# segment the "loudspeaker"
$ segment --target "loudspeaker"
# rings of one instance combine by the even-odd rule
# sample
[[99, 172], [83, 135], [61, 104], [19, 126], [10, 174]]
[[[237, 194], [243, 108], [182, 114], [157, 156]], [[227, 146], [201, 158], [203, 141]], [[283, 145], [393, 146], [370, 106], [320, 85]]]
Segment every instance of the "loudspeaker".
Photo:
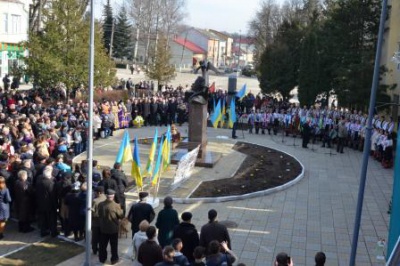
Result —
[[235, 75], [230, 75], [228, 78], [228, 94], [230, 95], [234, 95], [236, 94], [237, 86], [237, 76]]

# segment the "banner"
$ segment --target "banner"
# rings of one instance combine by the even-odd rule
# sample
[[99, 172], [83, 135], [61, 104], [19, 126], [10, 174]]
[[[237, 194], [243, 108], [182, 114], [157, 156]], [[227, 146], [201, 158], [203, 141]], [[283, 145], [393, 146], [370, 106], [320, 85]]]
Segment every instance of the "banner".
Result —
[[179, 184], [183, 182], [185, 180], [190, 177], [191, 171], [193, 170], [199, 152], [200, 146], [199, 144], [195, 149], [184, 155], [179, 162], [177, 166], [177, 169], [174, 178], [173, 182], [171, 185], [172, 189], [174, 189], [179, 186]]

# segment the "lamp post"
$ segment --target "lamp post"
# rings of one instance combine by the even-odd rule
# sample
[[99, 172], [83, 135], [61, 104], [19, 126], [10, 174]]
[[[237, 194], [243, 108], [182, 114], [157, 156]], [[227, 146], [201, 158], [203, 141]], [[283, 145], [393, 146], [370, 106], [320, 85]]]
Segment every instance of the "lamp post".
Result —
[[379, 76], [380, 60], [382, 52], [383, 38], [385, 21], [387, 12], [387, 0], [382, 0], [382, 6], [377, 44], [372, 85], [371, 89], [371, 93], [369, 106], [367, 123], [363, 155], [362, 165], [360, 177], [360, 183], [359, 187], [357, 204], [356, 213], [354, 224], [353, 238], [352, 242], [350, 259], [349, 266], [355, 266], [356, 257], [359, 234], [362, 212], [364, 194], [366, 182], [368, 163], [369, 156], [371, 145], [372, 125], [372, 121], [374, 114], [374, 109], [376, 100], [376, 96], [379, 83]]
[[86, 225], [85, 230], [86, 246], [85, 261], [84, 265], [87, 266], [91, 265], [91, 225], [92, 221], [91, 217], [92, 201], [92, 175], [93, 167], [92, 169], [93, 155], [93, 93], [94, 71], [94, 0], [90, 0], [90, 32], [89, 55], [89, 114], [88, 133], [87, 156], [87, 184], [86, 207]]

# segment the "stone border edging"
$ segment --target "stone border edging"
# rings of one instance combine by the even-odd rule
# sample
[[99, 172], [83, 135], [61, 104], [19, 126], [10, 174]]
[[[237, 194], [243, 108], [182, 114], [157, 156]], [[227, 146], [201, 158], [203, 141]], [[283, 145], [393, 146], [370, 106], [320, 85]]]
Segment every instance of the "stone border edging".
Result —
[[[173, 198], [174, 202], [182, 204], [188, 204], [200, 202], [209, 203], [216, 203], [229, 201], [242, 200], [262, 196], [268, 195], [276, 192], [284, 190], [296, 184], [301, 181], [304, 176], [304, 165], [294, 156], [284, 151], [278, 150], [281, 152], [293, 158], [301, 165], [302, 169], [301, 173], [294, 179], [280, 186], [275, 187], [264, 190], [254, 192], [240, 195], [216, 197], [194, 198], [190, 198], [194, 191], [201, 185], [203, 181], [200, 182], [191, 192], [188, 197], [184, 198]], [[251, 144], [263, 147], [267, 147], [268, 146], [263, 146], [255, 143], [247, 142]], [[239, 166], [231, 177], [236, 174], [240, 167]]]

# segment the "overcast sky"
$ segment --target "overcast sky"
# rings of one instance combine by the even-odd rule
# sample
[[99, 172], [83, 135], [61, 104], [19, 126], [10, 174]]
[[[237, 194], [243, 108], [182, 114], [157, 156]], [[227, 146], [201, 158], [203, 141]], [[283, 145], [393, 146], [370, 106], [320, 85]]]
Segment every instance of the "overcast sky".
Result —
[[[185, 19], [184, 23], [194, 27], [205, 28], [211, 28], [220, 31], [226, 31], [232, 33], [241, 31], [243, 33], [248, 31], [248, 22], [253, 18], [255, 13], [263, 0], [185, 0], [186, 4], [186, 10], [189, 16]], [[106, 0], [95, 0], [96, 10], [96, 17], [100, 17]], [[125, 1], [123, 0], [110, 0], [111, 4], [115, 10]], [[281, 3], [285, 0], [276, 0], [277, 3]]]

